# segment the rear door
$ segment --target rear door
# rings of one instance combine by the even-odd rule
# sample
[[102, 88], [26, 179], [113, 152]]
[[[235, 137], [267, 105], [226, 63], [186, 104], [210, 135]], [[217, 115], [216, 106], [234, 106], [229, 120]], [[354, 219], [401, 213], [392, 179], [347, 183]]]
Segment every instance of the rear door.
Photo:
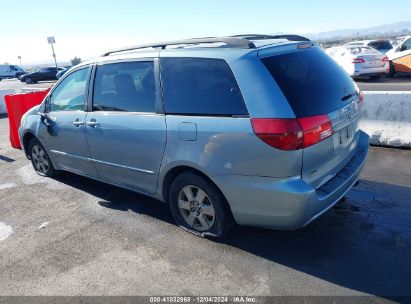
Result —
[[304, 149], [303, 154], [302, 178], [314, 187], [319, 187], [341, 170], [352, 157], [356, 149], [358, 137], [359, 101], [359, 94], [351, 78], [328, 56], [315, 46], [279, 55], [262, 58], [263, 62], [281, 89], [291, 106], [297, 118], [308, 120], [320, 117], [332, 123], [333, 133], [331, 137], [328, 133], [326, 139]]
[[157, 67], [157, 60], [149, 58], [136, 61], [121, 62], [100, 64], [96, 66], [92, 103], [90, 111], [87, 115], [86, 122], [86, 134], [92, 158], [101, 179], [121, 186], [135, 189], [150, 194], [155, 192], [157, 184], [157, 179], [166, 141], [166, 126], [165, 117], [161, 110], [160, 104], [159, 85]]

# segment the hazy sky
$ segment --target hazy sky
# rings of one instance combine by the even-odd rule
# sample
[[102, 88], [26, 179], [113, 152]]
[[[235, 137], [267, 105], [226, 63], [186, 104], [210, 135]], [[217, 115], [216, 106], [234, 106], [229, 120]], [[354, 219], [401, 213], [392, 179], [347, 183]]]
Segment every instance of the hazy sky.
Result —
[[18, 64], [17, 56], [21, 54], [23, 64], [47, 62], [52, 62], [51, 49], [45, 37], [54, 35], [56, 39], [55, 47], [58, 61], [68, 61], [75, 56], [85, 59], [96, 56], [110, 49], [144, 42], [193, 37], [227, 35], [242, 33], [272, 33], [279, 32], [302, 33], [313, 33], [345, 28], [360, 28], [411, 20], [411, 0], [396, 0], [394, 8], [390, 3], [373, 0], [353, 0], [336, 1], [314, 0], [304, 1], [244, 0], [162, 0], [136, 1], [128, 0], [102, 0], [98, 1], [82, 0], [31, 0], [0, 0], [1, 21], [0, 36], [0, 63], [7, 62]]

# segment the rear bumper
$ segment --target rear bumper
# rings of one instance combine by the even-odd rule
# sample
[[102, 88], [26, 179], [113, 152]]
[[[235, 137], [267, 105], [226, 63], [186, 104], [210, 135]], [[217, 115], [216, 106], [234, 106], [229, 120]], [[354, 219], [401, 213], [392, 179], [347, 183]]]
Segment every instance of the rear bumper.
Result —
[[366, 161], [369, 145], [369, 136], [361, 131], [358, 144], [357, 150], [354, 156], [340, 172], [320, 188], [315, 189], [302, 180], [300, 176], [288, 178], [278, 178], [234, 175], [224, 175], [214, 176], [213, 180], [220, 188], [227, 199], [236, 222], [241, 225], [257, 226], [278, 229], [286, 229], [291, 230], [301, 228], [317, 218], [338, 202], [352, 187], [358, 179], [360, 173]]
[[381, 76], [389, 74], [389, 66], [387, 63], [384, 67], [368, 68], [358, 68], [360, 69], [355, 68], [353, 72], [352, 72], [350, 76], [354, 77], [363, 76]]

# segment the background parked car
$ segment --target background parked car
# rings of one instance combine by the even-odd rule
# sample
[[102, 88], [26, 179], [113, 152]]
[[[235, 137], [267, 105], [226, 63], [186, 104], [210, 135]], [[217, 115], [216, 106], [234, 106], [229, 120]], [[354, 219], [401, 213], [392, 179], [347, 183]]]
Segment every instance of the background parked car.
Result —
[[392, 76], [398, 73], [411, 73], [411, 36], [406, 36], [400, 43], [387, 53], [387, 55], [390, 61], [390, 75]]
[[345, 44], [344, 46], [366, 46], [371, 47], [379, 51], [379, 52], [386, 53], [392, 49], [393, 49], [393, 46], [390, 40], [384, 39], [380, 39], [378, 40], [370, 40], [356, 41]]
[[72, 67], [65, 67], [56, 74], [57, 79], [59, 79]]
[[384, 54], [368, 46], [343, 46], [327, 49], [326, 53], [332, 58], [352, 77], [359, 77], [366, 76], [372, 78], [378, 78], [389, 73], [389, 64], [388, 57]]
[[17, 78], [22, 75], [26, 73], [20, 66], [14, 65], [4, 64], [0, 64], [0, 80], [4, 78]]
[[46, 67], [32, 73], [30, 73], [23, 75], [20, 79], [21, 82], [25, 82], [28, 84], [35, 83], [39, 81], [52, 80], [57, 80], [57, 79], [56, 75], [58, 71], [62, 70], [62, 68], [57, 69], [56, 67]]

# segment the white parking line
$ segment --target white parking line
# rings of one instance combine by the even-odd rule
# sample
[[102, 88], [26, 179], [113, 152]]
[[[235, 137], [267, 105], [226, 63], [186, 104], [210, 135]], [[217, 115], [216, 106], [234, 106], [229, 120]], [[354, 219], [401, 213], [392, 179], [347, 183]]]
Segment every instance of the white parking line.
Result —
[[0, 190], [11, 188], [15, 187], [18, 185], [15, 183], [6, 183], [4, 184], [0, 184]]
[[13, 232], [13, 231], [12, 227], [2, 222], [0, 222], [0, 241], [3, 241], [9, 237]]

